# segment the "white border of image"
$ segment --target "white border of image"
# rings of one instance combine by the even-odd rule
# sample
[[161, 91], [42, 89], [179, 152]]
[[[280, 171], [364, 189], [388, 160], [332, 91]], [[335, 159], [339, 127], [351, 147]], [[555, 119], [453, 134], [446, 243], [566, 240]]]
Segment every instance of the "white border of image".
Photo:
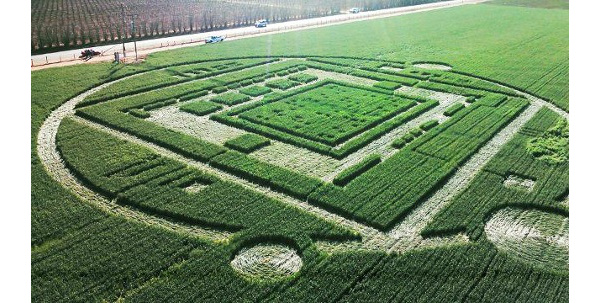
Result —
[[569, 199], [570, 215], [570, 278], [569, 293], [571, 302], [590, 302], [598, 300], [598, 271], [600, 270], [598, 258], [598, 236], [600, 217], [599, 195], [598, 158], [600, 153], [599, 134], [600, 96], [598, 92], [600, 88], [600, 79], [598, 75], [600, 68], [598, 57], [600, 53], [600, 44], [597, 39], [600, 26], [598, 12], [600, 8], [600, 4], [595, 1], [575, 0], [570, 3], [570, 117], [570, 195]]
[[[600, 169], [598, 162], [600, 147], [598, 143], [600, 115], [600, 75], [598, 31], [600, 4], [595, 1], [575, 0], [570, 2], [570, 134], [570, 216], [570, 283], [569, 290], [571, 302], [590, 302], [598, 298], [597, 277], [600, 270], [598, 258], [598, 236], [600, 217], [598, 173]], [[1, 298], [5, 301], [23, 301], [31, 296], [31, 257], [30, 253], [31, 221], [31, 157], [30, 143], [31, 89], [30, 58], [30, 16], [31, 2], [10, 2], [10, 7], [2, 11], [1, 23], [8, 33], [1, 51], [3, 60], [3, 104], [0, 122], [3, 146], [2, 150], [3, 168], [0, 175], [3, 192], [2, 199], [2, 256], [2, 273], [0, 282], [3, 287]]]

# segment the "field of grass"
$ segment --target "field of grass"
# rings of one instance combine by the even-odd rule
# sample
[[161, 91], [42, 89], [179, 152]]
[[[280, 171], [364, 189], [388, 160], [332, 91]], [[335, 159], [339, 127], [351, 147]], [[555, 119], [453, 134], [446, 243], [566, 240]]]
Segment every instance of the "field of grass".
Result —
[[317, 55], [346, 56], [365, 58], [376, 58], [403, 61], [439, 61], [447, 63], [461, 71], [493, 79], [520, 88], [544, 98], [567, 110], [568, 106], [568, 37], [568, 10], [547, 10], [522, 7], [490, 5], [471, 5], [419, 14], [341, 25], [257, 38], [232, 41], [222, 45], [202, 48], [186, 48], [175, 51], [151, 55], [154, 62], [168, 63], [181, 61], [181, 57], [198, 60], [215, 57], [217, 48], [220, 57], [239, 57], [239, 50], [244, 49], [248, 55], [256, 54], [262, 55], [264, 49], [269, 49], [272, 55], [295, 56]]
[[485, 3], [488, 3], [486, 4], [503, 5], [515, 6], [526, 7], [538, 8], [557, 9], [569, 9], [569, 0], [493, 0]]
[[354, 134], [369, 128], [390, 117], [406, 110], [415, 105], [415, 101], [398, 98], [391, 98], [387, 95], [371, 91], [333, 84], [319, 87], [302, 94], [296, 95], [283, 101], [269, 103], [239, 114], [241, 118], [310, 139], [328, 144], [335, 145], [350, 137]]
[[[568, 241], [568, 114], [552, 105], [568, 110], [568, 11], [483, 4], [242, 40], [153, 54], [142, 64], [123, 66], [104, 64], [84, 65], [32, 72], [32, 300], [38, 302], [72, 301], [77, 302], [234, 302], [238, 301], [321, 302], [566, 302], [569, 296]], [[79, 94], [110, 81], [110, 86], [66, 102]], [[520, 92], [541, 96], [545, 101]]]

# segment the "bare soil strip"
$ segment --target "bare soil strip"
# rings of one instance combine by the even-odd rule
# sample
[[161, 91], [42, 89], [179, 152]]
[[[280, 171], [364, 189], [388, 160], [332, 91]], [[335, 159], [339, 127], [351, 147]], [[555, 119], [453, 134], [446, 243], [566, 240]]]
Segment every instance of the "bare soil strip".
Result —
[[532, 191], [535, 185], [535, 181], [530, 179], [525, 179], [515, 175], [511, 175], [506, 178], [504, 182], [503, 181], [504, 186], [511, 188], [515, 188], [523, 190], [530, 192]]
[[246, 131], [222, 124], [209, 119], [209, 116], [201, 116], [181, 111], [178, 107], [182, 104], [178, 104], [161, 108], [156, 110], [150, 111], [151, 117], [146, 119], [147, 120], [167, 128], [181, 132], [192, 136], [197, 137], [212, 143], [223, 144], [228, 140], [243, 134], [247, 133]]
[[265, 162], [292, 170], [314, 177], [323, 179], [324, 176], [331, 174], [340, 166], [341, 161], [328, 156], [289, 144], [271, 139], [271, 144], [251, 153], [251, 156]]
[[426, 63], [422, 63], [420, 64], [414, 64], [415, 67], [425, 69], [440, 70], [445, 71], [449, 71], [453, 68], [447, 65], [437, 64]]

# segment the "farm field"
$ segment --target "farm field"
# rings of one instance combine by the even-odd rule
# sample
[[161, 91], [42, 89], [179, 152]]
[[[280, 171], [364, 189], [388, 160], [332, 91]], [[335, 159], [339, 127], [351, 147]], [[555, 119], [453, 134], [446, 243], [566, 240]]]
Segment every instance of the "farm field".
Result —
[[484, 4], [460, 7], [156, 53], [140, 64], [116, 65], [102, 63], [32, 71], [32, 166], [31, 299], [35, 302], [436, 302], [567, 302], [569, 297], [568, 10]]
[[[406, 6], [436, 2], [442, 0], [373, 0], [363, 1], [341, 0], [246, 0], [242, 1], [192, 0], [167, 1], [155, 0], [128, 0], [124, 1], [108, 0], [95, 1], [85, 0], [33, 0], [31, 4], [31, 51], [35, 53], [55, 51], [80, 46], [114, 43], [130, 40], [134, 34], [128, 23], [133, 19], [137, 25], [135, 34], [138, 39], [145, 39], [210, 31], [253, 25], [256, 20], [266, 19], [270, 22], [278, 22], [334, 15], [344, 13], [352, 7], [358, 7], [364, 11]], [[125, 23], [121, 7], [124, 3]]]

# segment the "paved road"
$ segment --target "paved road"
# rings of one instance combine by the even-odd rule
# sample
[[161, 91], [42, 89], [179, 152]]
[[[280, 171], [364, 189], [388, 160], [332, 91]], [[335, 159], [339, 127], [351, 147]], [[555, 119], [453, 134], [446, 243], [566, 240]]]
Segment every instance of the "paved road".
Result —
[[[245, 27], [209, 32], [145, 40], [137, 42], [138, 54], [143, 55], [157, 51], [202, 44], [205, 38], [212, 35], [224, 35], [229, 40], [245, 38], [272, 33], [290, 31], [364, 20], [387, 17], [444, 8], [457, 6], [465, 4], [474, 4], [486, 1], [487, 0], [455, 0], [449, 1], [404, 7], [365, 12], [354, 14], [349, 13], [317, 18], [299, 20], [270, 24], [265, 28]], [[85, 63], [77, 57], [86, 48], [78, 49], [31, 56], [32, 70], [56, 66]], [[122, 52], [122, 44], [115, 44], [96, 47], [94, 49], [103, 53], [103, 56], [96, 57], [88, 63], [112, 60], [114, 52]], [[126, 44], [126, 53], [129, 59], [134, 56], [134, 46], [131, 42]]]

